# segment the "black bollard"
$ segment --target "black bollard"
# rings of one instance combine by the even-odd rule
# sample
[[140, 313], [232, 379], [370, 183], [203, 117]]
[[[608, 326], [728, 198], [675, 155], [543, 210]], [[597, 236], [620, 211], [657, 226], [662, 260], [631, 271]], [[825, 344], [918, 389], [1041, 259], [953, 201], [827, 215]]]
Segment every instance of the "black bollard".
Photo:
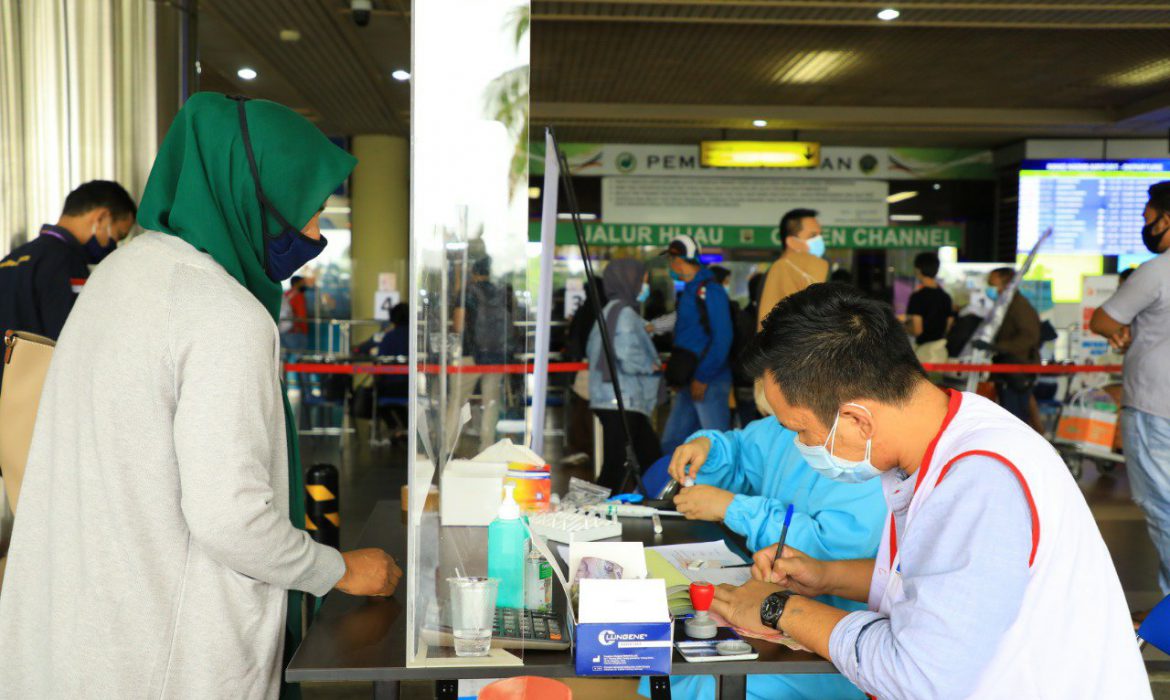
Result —
[[321, 463], [313, 466], [308, 470], [305, 479], [306, 498], [305, 502], [306, 520], [305, 525], [314, 540], [339, 549], [340, 514], [339, 499], [339, 474], [337, 468], [330, 464]]

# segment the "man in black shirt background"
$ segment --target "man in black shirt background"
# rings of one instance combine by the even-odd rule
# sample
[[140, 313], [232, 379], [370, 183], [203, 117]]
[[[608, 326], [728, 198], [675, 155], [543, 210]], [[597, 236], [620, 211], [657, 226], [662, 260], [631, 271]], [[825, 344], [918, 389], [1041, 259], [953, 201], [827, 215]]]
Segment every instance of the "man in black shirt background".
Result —
[[61, 216], [56, 224], [45, 224], [36, 238], [15, 249], [0, 262], [0, 337], [8, 330], [26, 331], [56, 340], [89, 274], [89, 265], [98, 263], [115, 249], [118, 241], [128, 235], [135, 222], [137, 206], [127, 191], [116, 182], [96, 180], [81, 185], [67, 196]]
[[937, 253], [923, 252], [915, 257], [914, 266], [919, 288], [911, 295], [903, 321], [909, 333], [915, 337], [915, 352], [921, 363], [943, 363], [948, 359], [945, 337], [953, 315], [953, 302], [948, 293], [942, 289], [937, 280], [940, 263]]

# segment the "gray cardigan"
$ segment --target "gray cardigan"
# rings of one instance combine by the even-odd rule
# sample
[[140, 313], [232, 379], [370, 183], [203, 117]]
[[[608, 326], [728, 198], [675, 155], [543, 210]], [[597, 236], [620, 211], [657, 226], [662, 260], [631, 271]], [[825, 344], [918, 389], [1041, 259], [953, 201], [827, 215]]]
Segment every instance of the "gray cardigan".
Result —
[[0, 601], [0, 695], [16, 698], [275, 698], [279, 688], [287, 588], [326, 594], [345, 572], [341, 555], [293, 527], [288, 518], [287, 448], [282, 413], [277, 328], [261, 304], [209, 257], [175, 237], [149, 232], [117, 250], [91, 276], [60, 336], [41, 401]]

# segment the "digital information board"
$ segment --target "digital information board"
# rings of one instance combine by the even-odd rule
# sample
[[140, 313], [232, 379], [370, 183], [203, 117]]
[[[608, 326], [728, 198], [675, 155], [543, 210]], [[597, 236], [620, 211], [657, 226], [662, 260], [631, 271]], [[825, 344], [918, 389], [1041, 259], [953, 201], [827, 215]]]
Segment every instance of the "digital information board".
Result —
[[1059, 161], [1025, 161], [1020, 172], [1017, 252], [1029, 252], [1043, 231], [1052, 226], [1053, 235], [1041, 252], [1053, 254], [1088, 253], [1102, 255], [1125, 255], [1147, 253], [1139, 235], [1144, 224], [1143, 211], [1148, 198], [1148, 188], [1155, 183], [1170, 179], [1170, 160], [1094, 161], [1063, 160]]

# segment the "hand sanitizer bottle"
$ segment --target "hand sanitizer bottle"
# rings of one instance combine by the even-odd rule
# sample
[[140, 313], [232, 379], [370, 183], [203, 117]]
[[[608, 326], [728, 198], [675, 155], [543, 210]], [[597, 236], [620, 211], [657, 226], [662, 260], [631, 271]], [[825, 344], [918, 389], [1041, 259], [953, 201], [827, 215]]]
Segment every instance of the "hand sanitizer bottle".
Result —
[[514, 498], [514, 484], [506, 484], [504, 498], [499, 509], [497, 517], [488, 527], [488, 578], [499, 580], [497, 602], [498, 607], [519, 609], [524, 607], [524, 571], [528, 537], [527, 530], [521, 519], [520, 508]]

